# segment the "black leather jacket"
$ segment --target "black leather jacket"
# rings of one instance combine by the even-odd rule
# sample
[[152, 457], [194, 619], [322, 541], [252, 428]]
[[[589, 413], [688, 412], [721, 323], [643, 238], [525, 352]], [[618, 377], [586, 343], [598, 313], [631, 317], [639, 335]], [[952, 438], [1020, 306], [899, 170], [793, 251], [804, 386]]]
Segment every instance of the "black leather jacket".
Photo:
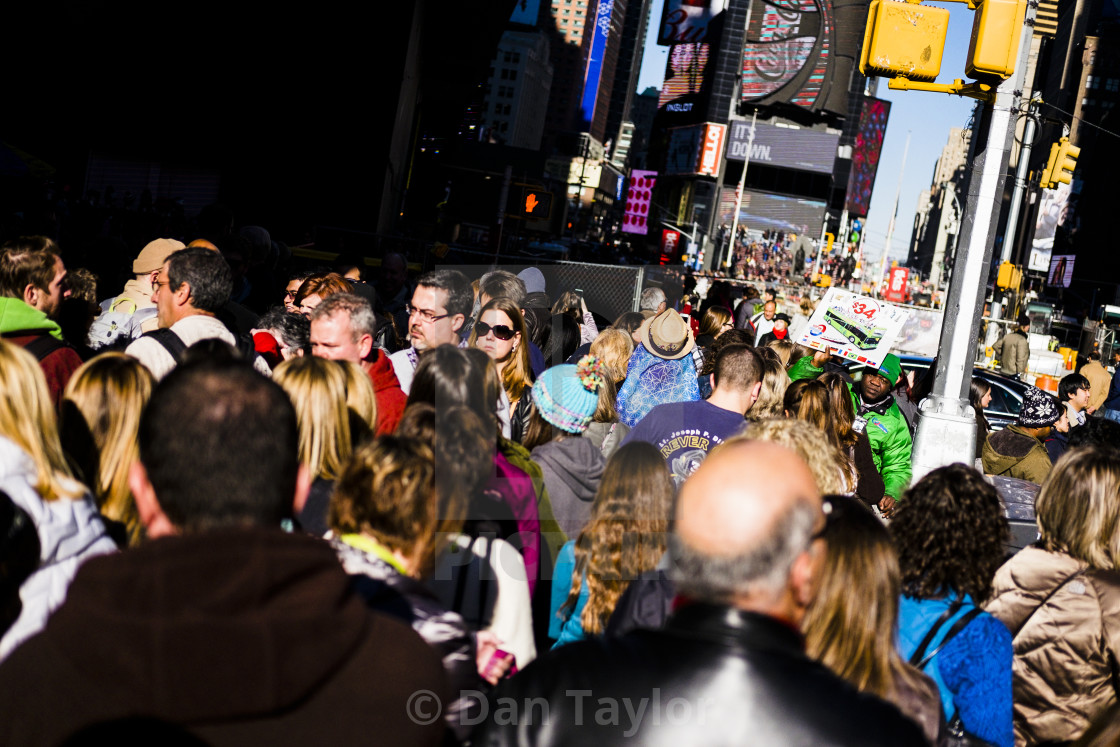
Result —
[[[921, 729], [888, 703], [857, 691], [803, 653], [800, 633], [771, 617], [721, 606], [693, 603], [678, 610], [660, 631], [638, 630], [618, 638], [596, 638], [566, 645], [539, 659], [499, 689], [490, 705], [490, 717], [476, 745], [613, 745], [617, 744], [781, 746], [802, 745], [926, 745]], [[547, 702], [547, 713], [541, 714], [541, 702]]]

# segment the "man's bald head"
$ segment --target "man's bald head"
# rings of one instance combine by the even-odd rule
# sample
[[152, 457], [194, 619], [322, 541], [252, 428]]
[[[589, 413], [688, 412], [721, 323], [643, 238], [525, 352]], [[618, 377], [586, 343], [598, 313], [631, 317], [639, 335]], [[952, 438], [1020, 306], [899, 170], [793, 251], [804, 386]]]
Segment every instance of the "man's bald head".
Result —
[[677, 504], [674, 532], [671, 538], [672, 576], [681, 595], [702, 601], [730, 603], [765, 612], [777, 613], [792, 620], [807, 603], [812, 566], [799, 570], [796, 563], [811, 546], [813, 533], [824, 523], [820, 491], [806, 463], [797, 453], [778, 444], [755, 441], [732, 442], [713, 452], [683, 486]]

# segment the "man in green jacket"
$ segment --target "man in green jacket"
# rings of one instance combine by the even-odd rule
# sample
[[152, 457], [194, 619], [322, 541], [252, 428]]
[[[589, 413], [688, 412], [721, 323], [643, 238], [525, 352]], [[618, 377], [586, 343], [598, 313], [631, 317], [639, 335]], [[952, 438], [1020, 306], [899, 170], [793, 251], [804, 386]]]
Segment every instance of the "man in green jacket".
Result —
[[[884, 482], [885, 494], [879, 505], [884, 517], [890, 516], [902, 494], [909, 485], [912, 474], [911, 462], [912, 442], [909, 427], [891, 393], [902, 374], [901, 362], [895, 354], [887, 354], [878, 369], [865, 369], [858, 388], [849, 387], [856, 416], [854, 427], [857, 431], [864, 430], [868, 434], [875, 464]], [[799, 359], [789, 371], [791, 380], [814, 378], [822, 373], [824, 364], [831, 356], [827, 353], [819, 353]]]

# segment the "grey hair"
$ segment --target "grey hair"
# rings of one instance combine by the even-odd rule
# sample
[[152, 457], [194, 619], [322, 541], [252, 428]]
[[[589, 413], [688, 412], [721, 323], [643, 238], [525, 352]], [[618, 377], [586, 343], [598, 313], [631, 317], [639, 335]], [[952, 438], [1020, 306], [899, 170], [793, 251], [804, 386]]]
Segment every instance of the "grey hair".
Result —
[[660, 304], [667, 301], [666, 295], [662, 289], [655, 287], [650, 287], [642, 291], [640, 299], [640, 311], [655, 311]]
[[490, 299], [499, 298], [507, 298], [519, 308], [524, 308], [526, 291], [524, 281], [519, 277], [510, 272], [502, 270], [494, 270], [483, 275], [480, 280], [479, 291], [480, 295], [487, 295]]
[[311, 321], [327, 318], [343, 312], [349, 316], [349, 326], [353, 340], [357, 340], [364, 334], [369, 334], [372, 338], [376, 333], [376, 321], [372, 308], [367, 300], [353, 293], [337, 293], [326, 298], [312, 311]]
[[794, 561], [809, 545], [814, 525], [820, 513], [808, 501], [798, 500], [774, 521], [774, 526], [756, 546], [740, 554], [732, 556], [710, 555], [689, 545], [675, 531], [670, 534], [668, 546], [670, 559], [669, 575], [681, 595], [699, 601], [725, 603], [735, 595], [761, 592], [773, 594], [779, 592], [787, 581]]

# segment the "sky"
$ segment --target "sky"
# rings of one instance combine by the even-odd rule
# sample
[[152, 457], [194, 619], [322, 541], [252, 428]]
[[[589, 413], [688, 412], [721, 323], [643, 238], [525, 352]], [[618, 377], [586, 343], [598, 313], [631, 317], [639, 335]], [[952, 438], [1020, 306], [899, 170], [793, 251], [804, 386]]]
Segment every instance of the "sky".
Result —
[[[974, 100], [930, 92], [887, 90], [887, 79], [880, 79], [876, 96], [893, 102], [865, 229], [864, 253], [868, 261], [879, 261], [885, 244], [896, 192], [899, 191], [898, 210], [889, 258], [904, 260], [907, 254], [920, 192], [929, 188], [936, 163], [948, 139], [950, 127], [966, 127], [971, 116]], [[924, 4], [950, 9], [950, 25], [938, 83], [950, 83], [956, 77], [964, 78], [964, 66], [971, 32], [972, 14], [965, 4], [929, 2]], [[657, 46], [656, 38], [664, 0], [652, 0], [651, 15], [638, 87], [639, 93], [649, 86], [661, 87], [669, 47]], [[903, 157], [908, 131], [911, 143], [903, 167]], [[900, 171], [903, 178], [899, 192]]]

